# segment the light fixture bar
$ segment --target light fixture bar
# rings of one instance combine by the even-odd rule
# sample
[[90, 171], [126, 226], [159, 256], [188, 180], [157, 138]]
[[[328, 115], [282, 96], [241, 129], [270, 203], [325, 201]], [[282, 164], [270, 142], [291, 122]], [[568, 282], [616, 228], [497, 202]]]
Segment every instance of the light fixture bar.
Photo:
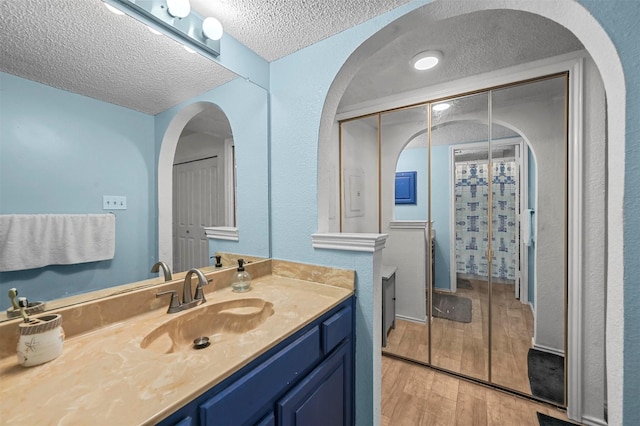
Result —
[[119, 9], [134, 18], [154, 28], [161, 30], [168, 36], [174, 39], [179, 43], [193, 48], [193, 49], [213, 58], [217, 58], [220, 54], [220, 40], [213, 40], [204, 36], [202, 29], [204, 18], [192, 10], [186, 17], [180, 18], [173, 16], [169, 13], [166, 0], [103, 0], [107, 3]]

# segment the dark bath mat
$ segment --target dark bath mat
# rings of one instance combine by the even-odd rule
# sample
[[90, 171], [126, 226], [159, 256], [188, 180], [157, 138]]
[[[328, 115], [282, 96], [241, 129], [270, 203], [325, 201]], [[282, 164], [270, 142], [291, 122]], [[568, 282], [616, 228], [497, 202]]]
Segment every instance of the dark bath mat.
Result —
[[472, 303], [469, 298], [446, 294], [436, 293], [432, 293], [433, 299], [433, 307], [432, 312], [433, 316], [454, 321], [466, 323], [471, 322], [472, 314]]
[[531, 348], [528, 353], [528, 373], [531, 389], [533, 396], [554, 402], [558, 404], [563, 404], [564, 400], [564, 358], [561, 356], [541, 351]]
[[573, 426], [573, 424], [566, 421], [549, 416], [539, 412], [537, 412], [538, 421], [540, 426]]
[[457, 280], [456, 287], [459, 289], [472, 289], [472, 285], [470, 281], [467, 279], [462, 278], [458, 278]]

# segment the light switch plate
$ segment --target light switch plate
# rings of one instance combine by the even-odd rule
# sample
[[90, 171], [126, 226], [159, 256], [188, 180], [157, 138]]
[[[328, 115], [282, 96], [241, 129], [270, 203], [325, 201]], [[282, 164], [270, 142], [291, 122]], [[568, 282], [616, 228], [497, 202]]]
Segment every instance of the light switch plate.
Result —
[[126, 196], [111, 196], [103, 195], [103, 210], [127, 210], [127, 203]]

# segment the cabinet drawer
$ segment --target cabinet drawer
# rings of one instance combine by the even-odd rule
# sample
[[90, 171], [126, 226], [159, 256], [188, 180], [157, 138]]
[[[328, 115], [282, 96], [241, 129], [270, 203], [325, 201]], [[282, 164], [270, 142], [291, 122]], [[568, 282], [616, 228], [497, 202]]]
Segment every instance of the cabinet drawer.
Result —
[[351, 334], [352, 330], [352, 306], [347, 306], [326, 320], [321, 324], [322, 334], [322, 349], [325, 354], [327, 354], [332, 350], [345, 338]]
[[314, 364], [320, 357], [320, 332], [317, 326], [304, 334], [253, 370], [210, 399], [200, 405], [200, 423], [207, 425], [237, 425], [252, 424], [260, 420], [272, 407], [265, 408], [278, 394], [283, 389]]

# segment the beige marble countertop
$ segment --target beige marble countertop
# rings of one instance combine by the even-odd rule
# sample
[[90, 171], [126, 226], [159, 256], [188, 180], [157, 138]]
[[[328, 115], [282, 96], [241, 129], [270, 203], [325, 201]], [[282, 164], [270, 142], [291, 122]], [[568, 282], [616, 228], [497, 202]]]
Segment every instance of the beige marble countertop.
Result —
[[[281, 262], [273, 273], [254, 279], [251, 291], [240, 294], [232, 292], [230, 287], [217, 288], [206, 294], [207, 304], [179, 313], [167, 315], [166, 307], [149, 311], [67, 339], [61, 356], [48, 363], [28, 368], [18, 366], [15, 356], [0, 359], [0, 423], [8, 425], [56, 424], [61, 425], [96, 424], [113, 425], [146, 424], [158, 422], [289, 336], [343, 301], [353, 294], [353, 290], [290, 277], [288, 263]], [[273, 304], [274, 314], [256, 328], [243, 334], [225, 336], [224, 340], [215, 342], [206, 349], [164, 354], [139, 347], [143, 337], [158, 326], [179, 316], [208, 305], [240, 298], [260, 298]], [[274, 275], [277, 269], [282, 275]]]

